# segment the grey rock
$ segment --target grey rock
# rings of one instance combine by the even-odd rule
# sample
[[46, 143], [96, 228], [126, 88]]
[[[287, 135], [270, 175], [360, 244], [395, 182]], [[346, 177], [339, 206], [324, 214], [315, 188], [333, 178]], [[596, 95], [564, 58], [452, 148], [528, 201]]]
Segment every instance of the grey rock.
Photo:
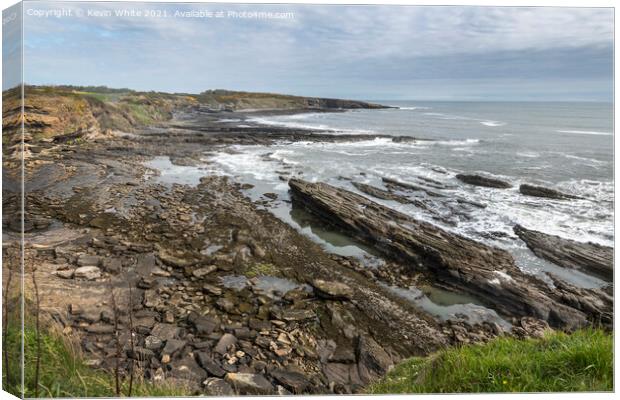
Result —
[[276, 318], [282, 320], [291, 322], [294, 321], [302, 321], [316, 318], [316, 314], [313, 310], [307, 309], [276, 309], [272, 311], [272, 312]]
[[465, 183], [476, 186], [488, 187], [495, 188], [510, 188], [513, 186], [509, 183], [498, 179], [475, 174], [457, 174], [456, 177], [459, 180]]
[[353, 291], [350, 287], [343, 283], [332, 281], [328, 281], [320, 279], [316, 279], [312, 281], [312, 285], [316, 290], [317, 294], [321, 297], [329, 299], [348, 300], [353, 296]]
[[168, 339], [162, 351], [162, 354], [168, 354], [172, 356], [175, 353], [183, 349], [185, 346], [187, 342], [182, 340], [172, 339]]
[[360, 336], [359, 338], [357, 351], [358, 357], [358, 371], [361, 379], [365, 384], [375, 381], [383, 376], [394, 366], [391, 358], [383, 348], [373, 339], [369, 337]]
[[151, 335], [155, 336], [161, 339], [166, 341], [172, 339], [178, 339], [180, 332], [180, 328], [175, 325], [171, 324], [161, 323], [156, 323], [151, 331]]
[[94, 280], [101, 277], [101, 271], [99, 267], [93, 266], [83, 266], [75, 269], [74, 273], [74, 277], [77, 278], [89, 280]]
[[209, 265], [209, 266], [204, 267], [194, 270], [192, 273], [193, 276], [199, 279], [203, 278], [208, 275], [216, 271], [217, 270], [217, 266], [213, 265]]
[[86, 329], [87, 332], [95, 334], [109, 334], [114, 332], [114, 328], [112, 325], [102, 324], [95, 324], [88, 326]]
[[228, 373], [225, 377], [226, 381], [231, 384], [234, 389], [241, 394], [248, 394], [265, 395], [272, 394], [274, 390], [273, 386], [263, 375], [247, 373]]
[[213, 351], [220, 354], [225, 354], [231, 346], [235, 345], [237, 343], [237, 339], [234, 335], [227, 333], [223, 335], [222, 336], [215, 347]]
[[234, 396], [235, 393], [231, 385], [223, 379], [210, 377], [206, 379], [203, 383], [205, 389], [205, 393], [210, 396]]
[[180, 379], [185, 379], [196, 382], [204, 382], [207, 377], [206, 371], [199, 366], [191, 355], [188, 355], [183, 358], [179, 360], [175, 360], [170, 363], [171, 369], [169, 376]]
[[130, 358], [140, 361], [144, 361], [149, 360], [153, 357], [154, 357], [155, 353], [151, 350], [141, 347], [135, 347], [132, 349], [128, 349], [127, 354]]
[[234, 303], [231, 299], [225, 298], [220, 298], [216, 303], [217, 306], [222, 310], [230, 314], [236, 314], [238, 313]]
[[144, 347], [150, 350], [157, 351], [164, 345], [163, 340], [156, 336], [150, 335], [145, 338], [145, 343]]
[[75, 270], [73, 269], [68, 269], [64, 270], [59, 270], [55, 271], [55, 275], [59, 277], [60, 278], [66, 279], [70, 279], [74, 277], [74, 274]]
[[211, 355], [205, 352], [198, 352], [196, 355], [198, 364], [202, 366], [210, 375], [221, 378], [226, 374], [226, 371], [221, 368], [219, 364], [212, 359]]
[[278, 382], [293, 393], [296, 394], [300, 394], [306, 392], [309, 387], [311, 386], [311, 382], [301, 373], [296, 371], [284, 370], [276, 370], [271, 372], [271, 376]]
[[81, 267], [86, 266], [95, 266], [99, 267], [101, 264], [101, 259], [99, 256], [95, 256], [86, 254], [81, 254], [83, 255], [78, 256], [77, 263], [77, 265]]
[[121, 259], [115, 258], [105, 258], [102, 263], [102, 267], [105, 271], [113, 273], [117, 273], [121, 271], [122, 267], [122, 263]]
[[206, 316], [200, 316], [195, 319], [192, 323], [196, 330], [197, 334], [202, 335], [208, 335], [212, 333], [218, 325], [214, 319]]
[[610, 282], [613, 280], [613, 248], [593, 243], [583, 243], [536, 231], [527, 229], [520, 225], [516, 225], [513, 229], [514, 231], [536, 255], [557, 265], [567, 268], [579, 270], [588, 274], [594, 275]]
[[441, 284], [459, 291], [473, 293], [495, 306], [497, 311], [514, 317], [530, 316], [545, 320], [556, 327], [571, 329], [579, 328], [587, 323], [587, 316], [582, 310], [575, 308], [547, 286], [522, 272], [509, 252], [455, 234], [387, 207], [355, 193], [323, 183], [314, 183], [292, 178], [289, 183], [293, 200], [321, 218], [338, 221], [339, 227], [356, 238], [373, 246], [387, 256], [404, 260], [423, 269]]
[[554, 189], [538, 186], [527, 184], [522, 184], [519, 188], [520, 193], [529, 196], [547, 198], [558, 200], [579, 199], [580, 197], [560, 192]]
[[211, 295], [216, 296], [221, 296], [222, 294], [222, 289], [216, 286], [208, 284], [204, 284], [203, 287], [203, 291]]

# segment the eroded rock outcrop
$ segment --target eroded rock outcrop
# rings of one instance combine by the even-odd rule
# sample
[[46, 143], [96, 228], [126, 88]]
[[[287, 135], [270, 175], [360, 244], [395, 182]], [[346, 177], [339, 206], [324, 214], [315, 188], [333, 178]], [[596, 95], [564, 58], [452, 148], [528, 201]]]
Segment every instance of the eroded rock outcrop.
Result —
[[527, 184], [522, 184], [519, 188], [520, 193], [529, 196], [547, 198], [559, 200], [576, 199], [580, 199], [580, 197], [560, 192], [554, 189], [538, 186]]
[[509, 183], [499, 179], [475, 174], [457, 174], [456, 177], [459, 180], [465, 183], [476, 186], [488, 187], [493, 188], [501, 188], [503, 189], [512, 187], [513, 186]]
[[515, 233], [519, 236], [536, 255], [562, 267], [576, 269], [592, 275], [594, 275], [609, 281], [613, 281], [613, 248], [600, 245], [593, 243], [584, 243], [528, 229], [520, 225], [516, 225], [513, 229]]
[[411, 201], [405, 197], [391, 192], [391, 191], [384, 190], [370, 185], [358, 182], [352, 182], [352, 185], [362, 192], [377, 198], [385, 200], [389, 200], [396, 201], [403, 204], [411, 203]]
[[552, 326], [568, 329], [572, 329], [585, 325], [588, 313], [563, 303], [561, 298], [553, 296], [550, 289], [539, 281], [522, 273], [507, 252], [445, 231], [431, 224], [420, 221], [374, 202], [363, 196], [323, 183], [312, 183], [293, 178], [289, 183], [294, 200], [301, 203], [312, 212], [378, 249], [388, 257], [407, 262], [416, 269], [429, 271], [441, 284], [463, 292], [468, 292], [482, 299], [504, 314], [518, 317], [531, 316], [545, 320]]

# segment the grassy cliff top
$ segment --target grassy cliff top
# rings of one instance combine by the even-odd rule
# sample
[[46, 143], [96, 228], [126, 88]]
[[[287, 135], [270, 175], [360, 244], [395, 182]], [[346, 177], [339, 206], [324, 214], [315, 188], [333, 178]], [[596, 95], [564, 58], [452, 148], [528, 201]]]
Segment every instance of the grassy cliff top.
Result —
[[383, 108], [383, 106], [359, 101], [295, 96], [269, 93], [259, 93], [219, 90], [209, 90], [198, 94], [151, 92], [141, 92], [128, 89], [115, 89], [97, 86], [24, 86], [24, 115], [21, 114], [21, 88], [14, 88], [3, 92], [3, 143], [5, 148], [10, 148], [19, 138], [18, 132], [23, 120], [26, 131], [26, 141], [35, 140], [51, 140], [58, 138], [80, 137], [89, 132], [102, 132], [113, 130], [130, 132], [139, 127], [153, 125], [170, 120], [175, 110], [191, 107], [202, 107], [213, 110], [239, 111], [284, 110], [334, 110], [338, 109]]
[[486, 344], [474, 344], [448, 349], [427, 358], [412, 358], [395, 367], [384, 379], [368, 388], [367, 392], [371, 394], [438, 393], [529, 392], [613, 391], [613, 335], [601, 330], [587, 329], [568, 334], [559, 332], [547, 333], [543, 338], [519, 340], [514, 338], [498, 338]]

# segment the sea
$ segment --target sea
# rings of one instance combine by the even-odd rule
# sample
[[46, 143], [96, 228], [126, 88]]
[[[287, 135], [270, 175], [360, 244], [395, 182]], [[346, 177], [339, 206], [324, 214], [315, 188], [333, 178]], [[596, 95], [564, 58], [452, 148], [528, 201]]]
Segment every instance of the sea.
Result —
[[[385, 134], [431, 140], [395, 142], [384, 138], [334, 143], [284, 142], [269, 146], [235, 146], [219, 153], [209, 152], [207, 168], [176, 167], [167, 160], [154, 160], [164, 180], [194, 179], [206, 169], [211, 173], [226, 175], [239, 182], [253, 184], [247, 195], [333, 253], [357, 257], [371, 268], [381, 263], [381, 257], [369, 248], [319, 221], [291, 202], [286, 179], [292, 177], [324, 182], [360, 193], [351, 182], [361, 182], [385, 189], [382, 182], [384, 177], [428, 187], [447, 196], [423, 198], [429, 208], [373, 198], [373, 200], [444, 229], [510, 252], [521, 270], [551, 283], [549, 272], [580, 287], [603, 287], [605, 282], [581, 272], [560, 267], [535, 256], [513, 232], [513, 226], [520, 224], [527, 228], [581, 242], [592, 242], [607, 246], [614, 246], [613, 209], [614, 202], [613, 161], [613, 105], [609, 103], [543, 102], [473, 102], [377, 101], [395, 108], [323, 113], [306, 113], [290, 115], [251, 117], [248, 122], [264, 125], [320, 130], [337, 135], [366, 134]], [[540, 185], [579, 196], [578, 200], [556, 200], [526, 196], [519, 193], [518, 186], [523, 183]], [[510, 190], [471, 186], [456, 179], [457, 173], [478, 173], [509, 181], [513, 186]], [[413, 288], [413, 298], [432, 300], [450, 309], [462, 303], [474, 304], [467, 300], [445, 301], [451, 294], [425, 290], [421, 298]], [[485, 209], [454, 201], [458, 198], [484, 204]], [[277, 201], [266, 201], [265, 192], [278, 194]]]

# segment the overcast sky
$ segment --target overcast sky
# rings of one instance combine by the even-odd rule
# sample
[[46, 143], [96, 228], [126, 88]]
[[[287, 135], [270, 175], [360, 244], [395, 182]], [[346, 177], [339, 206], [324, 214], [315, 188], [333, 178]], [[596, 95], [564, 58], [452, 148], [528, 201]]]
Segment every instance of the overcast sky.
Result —
[[[613, 71], [613, 9], [564, 8], [365, 6], [233, 5], [226, 4], [54, 3], [27, 2], [24, 7], [25, 45], [25, 81], [32, 84], [102, 85], [147, 90], [196, 93], [212, 88], [289, 93], [302, 95], [367, 99], [509, 100], [611, 100]], [[294, 13], [294, 18], [280, 19], [187, 18], [173, 16], [175, 11], [265, 11]], [[74, 16], [82, 12], [122, 9], [166, 10], [166, 18]], [[34, 16], [32, 10], [61, 9], [72, 9], [71, 17]]]

